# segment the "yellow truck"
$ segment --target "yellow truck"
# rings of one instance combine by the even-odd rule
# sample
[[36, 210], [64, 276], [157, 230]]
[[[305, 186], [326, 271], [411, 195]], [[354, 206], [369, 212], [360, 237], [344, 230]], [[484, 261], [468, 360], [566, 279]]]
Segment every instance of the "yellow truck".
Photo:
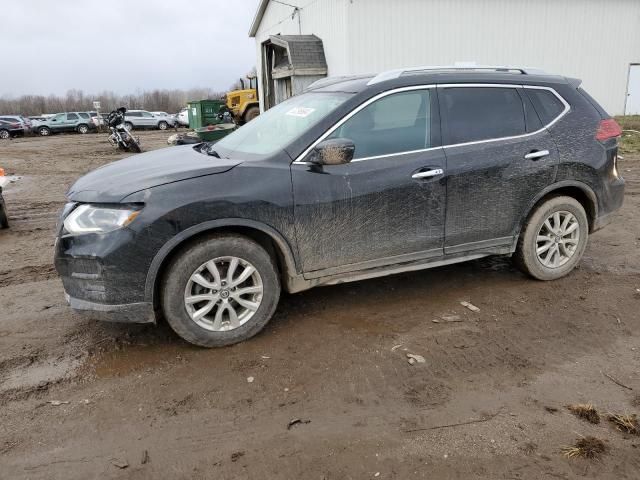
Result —
[[243, 89], [226, 92], [226, 104], [233, 116], [235, 121], [239, 124], [246, 123], [258, 116], [260, 112], [257, 90], [257, 80], [255, 76], [247, 76], [247, 84], [244, 79], [239, 79]]

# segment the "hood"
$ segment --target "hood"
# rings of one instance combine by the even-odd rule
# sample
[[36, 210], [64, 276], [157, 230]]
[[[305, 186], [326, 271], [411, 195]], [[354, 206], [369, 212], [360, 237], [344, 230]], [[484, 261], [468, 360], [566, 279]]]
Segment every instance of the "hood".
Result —
[[166, 148], [146, 153], [131, 156], [125, 159], [108, 164], [93, 171], [77, 180], [70, 189], [67, 195], [71, 201], [85, 202], [117, 203], [130, 194], [156, 186], [201, 176], [226, 172], [242, 162], [238, 160], [222, 159], [194, 151], [193, 144]]

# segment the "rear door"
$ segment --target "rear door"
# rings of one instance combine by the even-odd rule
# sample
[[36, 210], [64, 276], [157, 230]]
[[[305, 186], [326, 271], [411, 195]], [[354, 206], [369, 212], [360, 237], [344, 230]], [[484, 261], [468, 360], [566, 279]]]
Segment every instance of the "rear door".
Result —
[[554, 181], [558, 162], [557, 148], [550, 134], [543, 125], [522, 87], [513, 85], [457, 85], [438, 86], [443, 129], [443, 140], [447, 162], [447, 200], [445, 230], [445, 254], [511, 246], [520, 224], [532, 201], [541, 190]]
[[141, 112], [141, 124], [146, 128], [152, 128], [156, 126], [158, 121], [154, 115], [149, 112], [145, 111]]
[[73, 131], [78, 123], [80, 118], [77, 113], [67, 113], [64, 128], [65, 131]]
[[291, 168], [294, 196], [295, 225], [299, 251], [305, 276], [312, 278], [438, 256], [442, 256], [445, 196], [445, 185], [443, 179], [444, 155], [439, 143], [439, 124], [435, 88], [421, 87], [398, 92], [390, 92], [361, 106], [340, 122], [326, 138], [348, 138], [355, 143], [355, 156], [351, 162], [343, 165], [319, 166], [295, 161]]

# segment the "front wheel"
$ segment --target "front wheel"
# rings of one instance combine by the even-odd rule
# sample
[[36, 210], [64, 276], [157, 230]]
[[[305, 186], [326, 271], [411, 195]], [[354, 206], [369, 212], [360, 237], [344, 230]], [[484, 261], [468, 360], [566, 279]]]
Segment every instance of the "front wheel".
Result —
[[524, 272], [539, 280], [553, 280], [563, 277], [573, 270], [580, 260], [586, 247], [589, 233], [589, 222], [584, 208], [578, 201], [571, 197], [559, 196], [550, 199], [541, 204], [533, 213], [527, 222], [520, 236], [514, 259], [517, 266]]
[[249, 339], [261, 331], [271, 318], [276, 308], [280, 294], [280, 283], [276, 265], [271, 257], [260, 245], [245, 237], [234, 235], [211, 235], [192, 244], [175, 257], [167, 269], [161, 288], [163, 314], [175, 332], [188, 342], [204, 347], [218, 347], [230, 345]]
[[159, 130], [166, 130], [168, 127], [168, 123], [165, 121], [160, 121], [158, 125]]
[[3, 130], [5, 129], [1, 130], [0, 131], [0, 139], [6, 139], [10, 138], [10, 132], [7, 130]]
[[260, 115], [260, 110], [258, 106], [254, 106], [247, 109], [244, 115], [244, 122], [247, 123], [255, 118]]
[[0, 229], [8, 228], [9, 227], [8, 216], [6, 212], [6, 209], [4, 200], [1, 193], [0, 194]]
[[39, 135], [44, 136], [48, 136], [51, 134], [51, 130], [47, 127], [43, 127], [45, 126], [41, 127], [38, 130]]

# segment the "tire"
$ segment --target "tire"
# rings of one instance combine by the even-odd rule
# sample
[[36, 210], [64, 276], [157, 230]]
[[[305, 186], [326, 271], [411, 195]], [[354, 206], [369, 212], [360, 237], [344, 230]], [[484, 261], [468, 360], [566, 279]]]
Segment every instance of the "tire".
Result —
[[9, 139], [10, 137], [10, 132], [7, 130], [3, 129], [1, 130], [0, 131], [0, 139]]
[[[281, 288], [277, 268], [271, 256], [257, 243], [243, 236], [224, 234], [209, 235], [191, 244], [172, 260], [167, 269], [161, 285], [161, 302], [164, 315], [172, 329], [187, 342], [203, 347], [220, 347], [234, 344], [249, 339], [261, 331], [271, 318], [277, 306]], [[189, 294], [196, 295], [202, 293], [191, 289], [203, 288], [191, 279], [199, 269], [207, 269], [202, 274], [215, 281], [206, 264], [215, 259], [221, 281], [228, 280], [225, 264], [229, 268], [233, 257], [240, 260], [236, 269], [235, 281], [240, 280], [248, 265], [254, 267], [254, 273], [237, 288], [244, 289], [248, 287], [252, 289], [261, 288], [260, 293], [254, 293], [250, 302], [256, 310], [250, 310], [235, 302], [233, 283], [225, 287], [220, 282], [218, 298], [213, 308], [202, 316], [201, 323], [208, 322], [209, 330], [190, 316], [185, 298]], [[214, 318], [222, 308], [221, 318], [228, 318], [221, 329], [213, 330], [215, 326]], [[234, 327], [231, 321], [230, 308], [238, 315], [236, 322], [245, 322]], [[192, 309], [201, 309], [209, 304], [208, 300], [204, 303], [193, 303]], [[203, 290], [210, 295], [214, 295], [214, 290]], [[240, 317], [252, 312], [245, 321]], [[226, 290], [227, 297], [221, 297]], [[234, 302], [237, 309], [233, 308]]]
[[79, 124], [76, 129], [78, 133], [83, 134], [84, 134], [88, 133], [89, 129], [89, 127], [88, 126], [84, 124]]
[[165, 121], [160, 121], [158, 124], [158, 129], [161, 130], [166, 130], [168, 127], [168, 123]]
[[135, 140], [131, 140], [129, 144], [129, 149], [127, 149], [131, 152], [137, 153], [141, 153], [142, 151], [139, 144]]
[[40, 136], [48, 136], [51, 134], [51, 130], [47, 127], [43, 126], [38, 128], [38, 132]]
[[134, 125], [130, 122], [125, 122], [124, 124], [126, 129], [129, 131], [132, 131], [134, 129]]
[[252, 106], [247, 109], [243, 117], [244, 121], [244, 123], [247, 123], [255, 118], [260, 115], [260, 110], [258, 106]]
[[[564, 196], [558, 196], [550, 199], [538, 206], [527, 221], [519, 238], [514, 258], [515, 264], [520, 270], [538, 280], [547, 281], [558, 279], [572, 271], [579, 262], [587, 245], [589, 232], [589, 224], [587, 215], [583, 206], [575, 198]], [[566, 220], [568, 227], [562, 228]], [[548, 249], [539, 252], [544, 246]], [[557, 253], [553, 254], [554, 249]]]
[[1, 194], [0, 195], [0, 229], [8, 228], [9, 226], [8, 217], [6, 211], [5, 203], [3, 198]]

